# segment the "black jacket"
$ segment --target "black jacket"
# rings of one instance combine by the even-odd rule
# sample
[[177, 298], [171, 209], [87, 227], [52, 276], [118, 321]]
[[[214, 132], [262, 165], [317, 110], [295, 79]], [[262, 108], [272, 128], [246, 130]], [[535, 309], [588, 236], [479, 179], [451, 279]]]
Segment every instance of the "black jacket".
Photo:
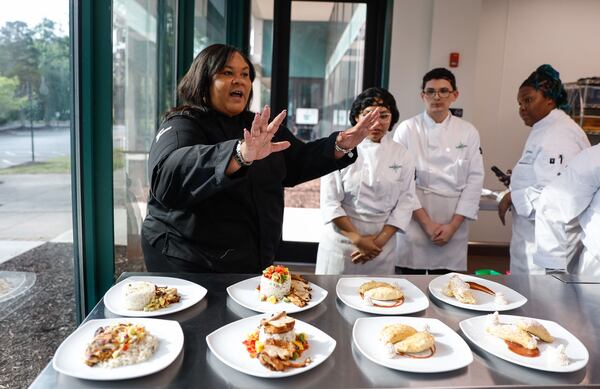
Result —
[[162, 124], [150, 148], [149, 165], [151, 184], [147, 215], [142, 227], [142, 234], [153, 246], [160, 237], [165, 236], [163, 254], [197, 264], [198, 271], [212, 272], [255, 273], [272, 264], [276, 250], [281, 238], [284, 202], [284, 188], [308, 181], [349, 165], [356, 159], [356, 151], [353, 157], [346, 156], [338, 160], [334, 159], [335, 132], [326, 138], [307, 143], [300, 142], [286, 127], [280, 127], [272, 141], [288, 140], [291, 144], [288, 149], [278, 152], [241, 169], [231, 176], [226, 176], [225, 171], [234, 152], [237, 141], [243, 137], [243, 128], [250, 129], [254, 114], [247, 111], [231, 118], [214, 111], [204, 112], [193, 108], [168, 117]]

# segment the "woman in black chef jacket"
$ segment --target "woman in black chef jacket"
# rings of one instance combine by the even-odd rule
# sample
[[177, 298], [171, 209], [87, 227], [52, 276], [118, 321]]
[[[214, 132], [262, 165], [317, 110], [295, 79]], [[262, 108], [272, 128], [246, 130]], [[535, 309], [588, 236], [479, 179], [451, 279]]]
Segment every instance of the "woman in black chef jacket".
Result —
[[178, 85], [178, 95], [184, 105], [171, 109], [160, 126], [151, 147], [149, 156], [150, 190], [147, 215], [142, 226], [142, 244], [147, 270], [157, 272], [208, 272], [255, 273], [272, 264], [281, 237], [284, 201], [284, 187], [290, 187], [345, 167], [356, 160], [356, 147], [367, 135], [369, 127], [376, 124], [377, 110], [367, 116], [353, 127], [343, 132], [332, 133], [329, 137], [305, 143], [294, 137], [287, 128], [280, 126], [286, 114], [283, 110], [270, 123], [270, 110], [268, 106], [260, 113], [252, 113], [248, 109], [252, 95], [252, 83], [255, 77], [254, 67], [243, 53], [231, 46], [216, 43], [200, 52]]

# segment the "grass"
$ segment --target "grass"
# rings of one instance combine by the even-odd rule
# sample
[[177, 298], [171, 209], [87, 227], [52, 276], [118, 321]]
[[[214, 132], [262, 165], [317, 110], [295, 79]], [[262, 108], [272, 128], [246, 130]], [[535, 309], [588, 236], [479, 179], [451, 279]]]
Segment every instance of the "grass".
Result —
[[[3, 169], [0, 169], [0, 175], [21, 174], [51, 174], [70, 173], [71, 169], [70, 156], [61, 156], [42, 162], [28, 162], [23, 164], [17, 165]], [[124, 156], [122, 150], [115, 150], [113, 154], [113, 170], [121, 169], [124, 165]]]

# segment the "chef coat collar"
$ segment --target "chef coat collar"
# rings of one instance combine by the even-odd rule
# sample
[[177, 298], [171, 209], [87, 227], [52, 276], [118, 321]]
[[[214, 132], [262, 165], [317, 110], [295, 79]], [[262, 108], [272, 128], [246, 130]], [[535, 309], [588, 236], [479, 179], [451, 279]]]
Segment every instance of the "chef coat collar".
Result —
[[532, 127], [533, 131], [534, 130], [545, 127], [558, 120], [561, 115], [561, 110], [557, 108], [556, 108], [551, 111], [542, 119], [535, 123]]
[[426, 110], [424, 113], [424, 120], [427, 126], [427, 128], [437, 128], [435, 127], [442, 128], [446, 128], [449, 124], [452, 115], [450, 111], [448, 111], [448, 113], [446, 117], [441, 123], [437, 123], [431, 118], [427, 112]]

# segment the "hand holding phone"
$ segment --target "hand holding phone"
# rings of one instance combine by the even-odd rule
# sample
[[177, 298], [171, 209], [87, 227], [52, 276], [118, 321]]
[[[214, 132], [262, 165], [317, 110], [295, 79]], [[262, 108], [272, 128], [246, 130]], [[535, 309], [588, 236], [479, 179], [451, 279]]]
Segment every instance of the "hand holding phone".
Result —
[[496, 166], [494, 164], [492, 167], [491, 165], [491, 169], [502, 183], [507, 187], [509, 187], [511, 178], [510, 175], [505, 173], [500, 169]]

